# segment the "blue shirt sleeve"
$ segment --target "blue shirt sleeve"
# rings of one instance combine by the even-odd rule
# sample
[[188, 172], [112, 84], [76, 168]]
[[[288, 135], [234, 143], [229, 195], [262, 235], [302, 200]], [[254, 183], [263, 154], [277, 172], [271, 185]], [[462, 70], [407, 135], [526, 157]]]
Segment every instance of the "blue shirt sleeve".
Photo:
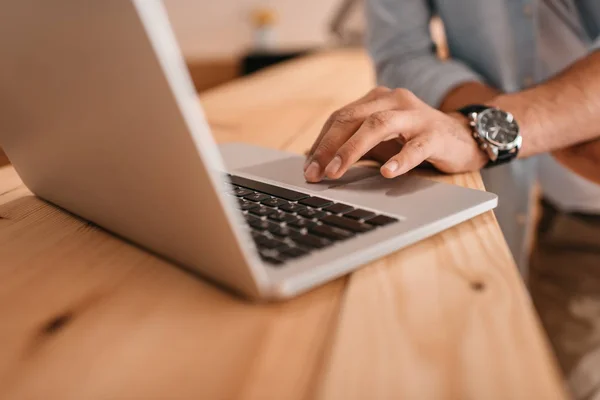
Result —
[[455, 60], [442, 61], [437, 56], [430, 33], [429, 26], [432, 15], [428, 0], [366, 0], [367, 31], [367, 47], [375, 65], [378, 83], [392, 88], [401, 87], [409, 89], [429, 105], [438, 108], [449, 91], [463, 83], [476, 81], [483, 82], [483, 78], [473, 71], [463, 63]]

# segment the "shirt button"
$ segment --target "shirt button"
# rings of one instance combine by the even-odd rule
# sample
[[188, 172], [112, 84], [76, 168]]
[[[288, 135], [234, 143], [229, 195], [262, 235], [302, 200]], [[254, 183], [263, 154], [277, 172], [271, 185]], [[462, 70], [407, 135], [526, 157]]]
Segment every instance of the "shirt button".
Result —
[[533, 78], [530, 76], [526, 76], [523, 80], [523, 85], [526, 87], [528, 87], [532, 85], [533, 83]]
[[523, 8], [523, 14], [527, 17], [531, 17], [533, 14], [533, 9], [531, 4], [526, 4]]

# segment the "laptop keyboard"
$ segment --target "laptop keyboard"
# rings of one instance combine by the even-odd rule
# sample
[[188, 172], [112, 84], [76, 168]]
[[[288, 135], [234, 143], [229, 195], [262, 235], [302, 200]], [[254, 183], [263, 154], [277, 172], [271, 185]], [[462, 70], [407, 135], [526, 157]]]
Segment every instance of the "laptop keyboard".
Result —
[[263, 260], [273, 265], [281, 265], [290, 260], [299, 258], [332, 245], [336, 242], [343, 241], [368, 232], [383, 226], [398, 222], [398, 219], [295, 191], [237, 176], [229, 175], [231, 186], [230, 195], [237, 197], [239, 208], [242, 212], [251, 230], [251, 234]]

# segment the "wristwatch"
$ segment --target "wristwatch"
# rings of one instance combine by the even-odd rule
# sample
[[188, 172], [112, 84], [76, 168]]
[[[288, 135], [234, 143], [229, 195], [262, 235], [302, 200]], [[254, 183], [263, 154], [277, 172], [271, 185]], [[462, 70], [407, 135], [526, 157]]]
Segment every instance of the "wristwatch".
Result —
[[512, 114], [493, 107], [482, 105], [469, 105], [457, 111], [468, 118], [473, 131], [473, 137], [478, 143], [480, 147], [489, 157], [489, 161], [486, 168], [495, 166], [510, 162], [517, 157], [522, 144], [522, 138], [519, 127]]

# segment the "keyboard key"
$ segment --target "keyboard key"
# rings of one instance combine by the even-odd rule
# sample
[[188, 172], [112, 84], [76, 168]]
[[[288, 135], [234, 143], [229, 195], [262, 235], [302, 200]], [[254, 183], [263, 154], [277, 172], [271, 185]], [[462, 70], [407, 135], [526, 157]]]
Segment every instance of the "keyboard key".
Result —
[[325, 207], [333, 204], [333, 202], [329, 200], [324, 199], [317, 197], [309, 197], [299, 201], [299, 203], [305, 205], [317, 208]]
[[287, 246], [286, 243], [276, 239], [273, 239], [265, 237], [260, 237], [255, 240], [259, 248], [272, 249], [276, 249], [279, 247]]
[[374, 226], [351, 219], [345, 217], [341, 217], [336, 215], [329, 215], [320, 219], [320, 221], [326, 224], [339, 227], [345, 229], [355, 232], [360, 233], [367, 232], [374, 229]]
[[396, 222], [398, 222], [398, 219], [382, 215], [379, 215], [375, 217], [368, 220], [369, 225], [382, 226], [387, 225]]
[[298, 216], [296, 216], [282, 211], [278, 211], [274, 213], [269, 215], [268, 218], [274, 221], [281, 222], [291, 222], [296, 220]]
[[[244, 216], [248, 224], [252, 227], [251, 234], [259, 250], [261, 258], [267, 263], [274, 265], [282, 265], [287, 260], [299, 258], [310, 254], [310, 249], [319, 249], [329, 246], [335, 241], [348, 239], [357, 233], [361, 233], [398, 221], [394, 218], [380, 215], [347, 205], [262, 183], [238, 177], [232, 177], [233, 182], [229, 194], [238, 197], [239, 208], [245, 211]], [[366, 223], [361, 221], [367, 219]]]
[[264, 183], [237, 176], [231, 176], [230, 179], [233, 184], [271, 195], [272, 196], [282, 198], [291, 201], [297, 201], [309, 197], [309, 195], [299, 192], [287, 189]]
[[259, 250], [259, 254], [262, 260], [270, 264], [279, 266], [283, 264], [284, 262], [283, 260], [274, 255], [267, 252], [260, 252]]
[[258, 230], [268, 230], [272, 225], [276, 225], [275, 223], [268, 221], [260, 219], [259, 220], [250, 222], [249, 223], [250, 226]]
[[347, 205], [339, 203], [334, 204], [323, 209], [327, 211], [336, 214], [344, 214], [354, 210], [354, 207]]
[[358, 220], [359, 219], [363, 219], [365, 220], [374, 217], [376, 214], [370, 211], [360, 209], [356, 209], [344, 215], [346, 217]]
[[239, 203], [238, 207], [243, 211], [249, 210], [253, 208], [260, 206], [258, 205], [260, 204], [256, 203], [242, 199], [238, 199], [238, 203]]
[[310, 234], [306, 234], [304, 235], [292, 237], [292, 241], [300, 245], [311, 248], [318, 249], [323, 248], [332, 244], [332, 242], [328, 239]]
[[279, 251], [281, 254], [287, 257], [292, 258], [296, 258], [308, 255], [310, 253], [309, 252], [300, 248], [296, 247], [290, 247]]
[[309, 232], [319, 236], [322, 236], [334, 240], [344, 240], [354, 236], [354, 233], [347, 230], [327, 225], [318, 225], [309, 228]]
[[296, 213], [307, 208], [307, 207], [297, 203], [288, 203], [277, 207], [280, 209], [291, 213], [296, 212]]
[[242, 197], [253, 193], [253, 191], [245, 188], [239, 187], [234, 187], [231, 193], [235, 196]]
[[252, 201], [259, 202], [269, 198], [270, 196], [267, 195], [262, 193], [258, 193], [254, 192], [243, 197], [244, 199]]
[[259, 232], [256, 233], [258, 234], [253, 234], [253, 240], [255, 241], [256, 245], [260, 247], [260, 243], [267, 240], [270, 240], [271, 238], [267, 236], [263, 233]]
[[263, 206], [253, 208], [249, 210], [249, 212], [255, 215], [262, 216], [268, 216], [277, 213], [277, 210], [272, 208]]
[[278, 207], [281, 205], [287, 204], [289, 203], [285, 200], [271, 197], [262, 201], [261, 200], [261, 204], [271, 207]]
[[272, 226], [268, 228], [270, 233], [276, 236], [283, 237], [291, 237], [301, 235], [301, 232], [295, 229], [286, 226], [276, 225], [277, 226]]
[[306, 209], [299, 211], [298, 210], [298, 214], [304, 217], [309, 218], [320, 218], [326, 216], [327, 214], [326, 212], [322, 211], [312, 208], [306, 208]]
[[244, 216], [248, 224], [253, 223], [253, 222], [256, 223], [261, 220], [260, 218], [251, 214], [247, 214]]
[[284, 261], [271, 257], [265, 256], [260, 258], [262, 259], [262, 260], [270, 264], [278, 266], [282, 265], [284, 262]]
[[254, 240], [256, 244], [260, 246], [261, 243], [268, 240], [270, 240], [272, 239], [268, 236], [263, 233], [265, 232], [258, 232], [258, 234], [254, 234], [253, 237]]
[[288, 222], [288, 225], [301, 229], [304, 228], [308, 228], [317, 225], [317, 223], [311, 220], [305, 218], [299, 217], [297, 217], [296, 220]]

